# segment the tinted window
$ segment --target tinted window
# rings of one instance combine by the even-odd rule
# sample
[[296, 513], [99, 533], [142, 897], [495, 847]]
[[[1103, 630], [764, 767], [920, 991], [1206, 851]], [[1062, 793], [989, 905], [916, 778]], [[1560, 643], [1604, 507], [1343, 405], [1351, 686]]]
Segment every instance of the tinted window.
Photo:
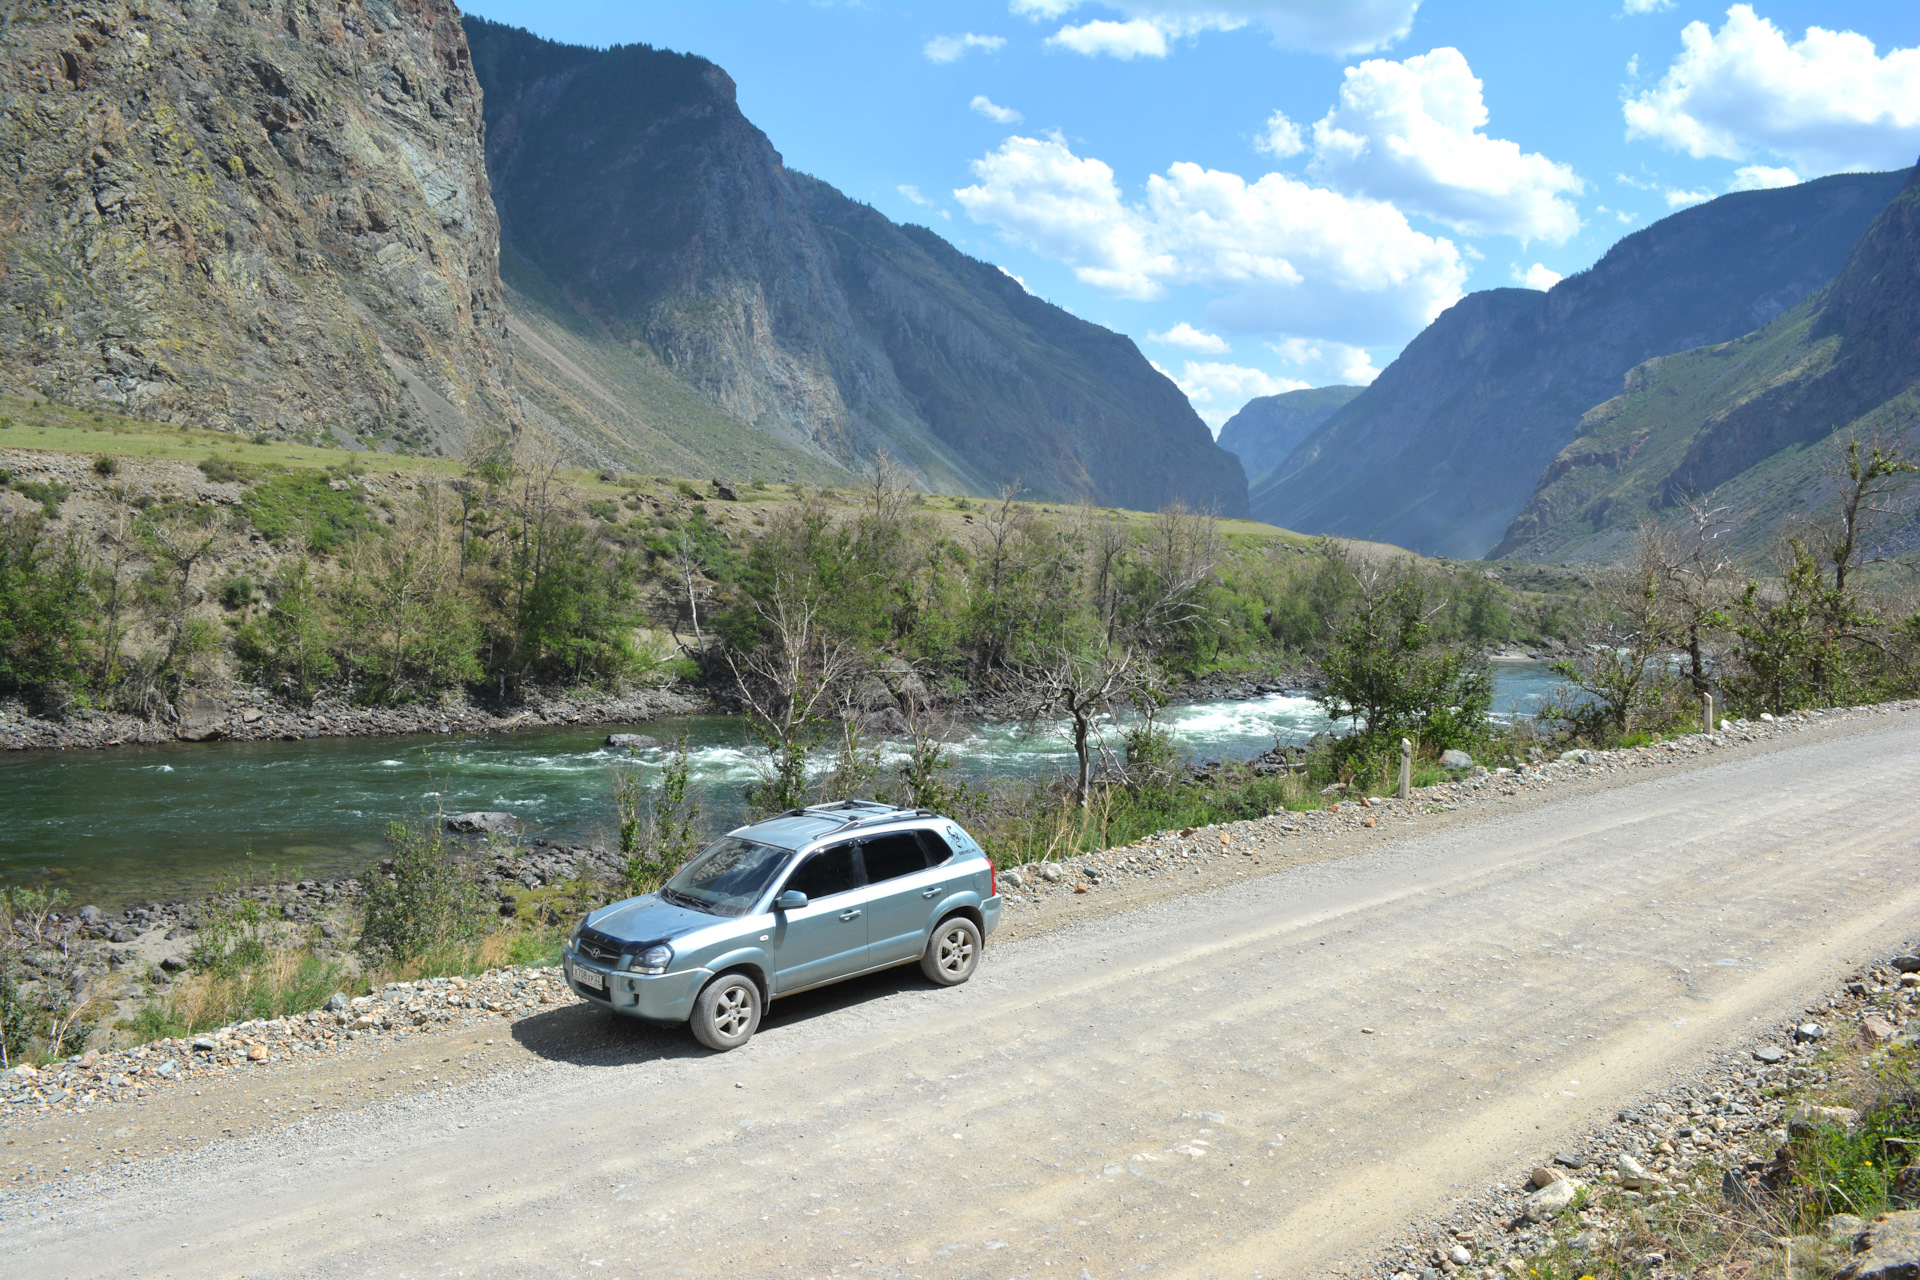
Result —
[[862, 843], [868, 881], [874, 883], [910, 874], [925, 869], [928, 864], [926, 855], [912, 831], [876, 837]]
[[853, 845], [848, 843], [821, 850], [808, 859], [786, 883], [785, 890], [796, 890], [807, 895], [810, 901], [820, 899], [855, 888], [858, 884]]
[[932, 830], [922, 829], [917, 833], [920, 841], [925, 847], [927, 865], [936, 866], [943, 864], [953, 857], [953, 851], [945, 839], [937, 832]]
[[769, 883], [791, 855], [791, 851], [731, 836], [717, 839], [673, 876], [661, 893], [667, 900], [724, 915], [740, 916], [753, 907]]

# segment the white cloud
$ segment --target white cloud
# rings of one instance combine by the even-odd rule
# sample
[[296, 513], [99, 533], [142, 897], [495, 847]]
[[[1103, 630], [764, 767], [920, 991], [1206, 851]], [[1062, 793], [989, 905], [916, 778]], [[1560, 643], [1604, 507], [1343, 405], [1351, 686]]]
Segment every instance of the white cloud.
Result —
[[900, 184], [896, 186], [896, 191], [912, 203], [919, 206], [931, 206], [934, 202], [923, 195], [915, 184]]
[[970, 101], [969, 106], [972, 111], [999, 124], [1008, 125], [1020, 122], [1024, 118], [1019, 111], [996, 104], [984, 95], [977, 95]]
[[1104, 161], [1076, 156], [1056, 134], [1046, 140], [1015, 136], [972, 165], [977, 182], [953, 194], [972, 218], [1052, 259], [1068, 264], [1085, 284], [1109, 295], [1142, 299], [1162, 297], [1170, 285], [1193, 284], [1221, 294], [1206, 312], [1212, 323], [1239, 332], [1310, 332], [1353, 342], [1403, 340], [1407, 329], [1421, 327], [1461, 295], [1466, 273], [1454, 243], [1415, 231], [1396, 207], [1383, 201], [1351, 197], [1274, 172], [1252, 183], [1237, 175], [1179, 161], [1147, 181], [1144, 201], [1128, 204]]
[[1597, 205], [1595, 212], [1602, 215], [1610, 216], [1622, 225], [1630, 224], [1638, 217], [1636, 213], [1610, 208], [1604, 205]]
[[1802, 180], [1791, 168], [1773, 167], [1761, 165], [1749, 165], [1737, 169], [1728, 188], [1730, 192], [1770, 189], [1796, 185]]
[[[1139, 56], [1165, 57], [1171, 41], [1209, 31], [1232, 31], [1251, 26], [1264, 28], [1277, 46], [1332, 55], [1358, 54], [1383, 48], [1406, 36], [1421, 0], [1165, 0], [1102, 0], [1098, 7], [1123, 14], [1125, 22], [1098, 19], [1060, 29], [1047, 42], [1088, 56], [1107, 55], [1128, 59]], [[1037, 20], [1058, 18], [1082, 5], [1082, 0], [1012, 0], [1011, 11]]]
[[1669, 189], [1664, 192], [1666, 203], [1670, 209], [1677, 209], [1706, 202], [1716, 197], [1714, 192], [1703, 190], [1692, 191], [1680, 189]]
[[1164, 57], [1168, 51], [1167, 32], [1162, 26], [1144, 18], [1125, 22], [1100, 20], [1064, 27], [1048, 38], [1047, 44], [1087, 56], [1108, 55], [1124, 61], [1140, 56], [1156, 58]]
[[1302, 389], [1311, 385], [1303, 380], [1273, 376], [1259, 369], [1220, 362], [1200, 362], [1188, 360], [1177, 375], [1163, 369], [1188, 397], [1196, 412], [1217, 433], [1222, 424], [1253, 398]]
[[1855, 32], [1808, 27], [1800, 41], [1789, 43], [1784, 32], [1745, 4], [1731, 6], [1718, 33], [1697, 20], [1682, 30], [1682, 51], [1656, 86], [1623, 103], [1628, 139], [1647, 138], [1693, 156], [1744, 159], [1757, 149], [1790, 159], [1800, 172], [1899, 167], [1911, 164], [1920, 146], [1920, 48], [1896, 49], [1877, 57], [1872, 40]]
[[1569, 166], [1481, 132], [1489, 118], [1479, 81], [1458, 49], [1444, 47], [1401, 61], [1369, 60], [1346, 70], [1338, 104], [1313, 126], [1313, 173], [1345, 191], [1391, 201], [1467, 234], [1507, 234], [1525, 241], [1565, 242], [1580, 230], [1578, 210], [1569, 198], [1587, 187]]
[[1030, 293], [1032, 291], [1027, 288], [1024, 278], [1012, 272], [1004, 267], [999, 267], [1003, 274], [1020, 285], [1022, 289]]
[[1148, 336], [1149, 341], [1206, 354], [1225, 354], [1231, 350], [1230, 345], [1220, 336], [1196, 328], [1183, 320], [1164, 333], [1149, 331]]
[[976, 49], [991, 53], [997, 51], [1005, 45], [1005, 37], [967, 33], [962, 35], [933, 37], [923, 45], [923, 55], [932, 62], [944, 64], [954, 62], [969, 52]]
[[1622, 12], [1626, 15], [1642, 15], [1669, 10], [1674, 6], [1675, 0], [1624, 0]]
[[1298, 154], [1307, 148], [1301, 127], [1292, 121], [1281, 110], [1275, 110], [1267, 120], [1265, 133], [1254, 141], [1256, 149], [1283, 159]]
[[1561, 280], [1564, 276], [1537, 262], [1523, 270], [1517, 263], [1512, 266], [1511, 273], [1514, 281], [1527, 288], [1545, 291], [1550, 289]]
[[1319, 384], [1334, 382], [1349, 385], [1365, 385], [1371, 383], [1381, 371], [1372, 365], [1371, 354], [1363, 348], [1335, 342], [1318, 341], [1295, 337], [1268, 344], [1269, 348], [1303, 376]]

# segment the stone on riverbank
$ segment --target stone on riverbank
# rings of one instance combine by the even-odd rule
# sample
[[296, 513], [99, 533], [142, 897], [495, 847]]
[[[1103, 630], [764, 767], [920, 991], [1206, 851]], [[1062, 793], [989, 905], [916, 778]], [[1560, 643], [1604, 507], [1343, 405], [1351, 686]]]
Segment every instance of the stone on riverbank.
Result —
[[619, 749], [646, 750], [655, 750], [660, 748], [660, 742], [652, 736], [641, 734], [616, 733], [608, 736], [604, 742], [607, 747]]
[[1881, 1215], [1868, 1225], [1863, 1235], [1861, 1252], [1849, 1267], [1839, 1273], [1839, 1280], [1916, 1280], [1920, 1275], [1920, 1210], [1908, 1210]]
[[482, 834], [496, 832], [512, 832], [518, 830], [518, 821], [512, 814], [498, 811], [473, 811], [449, 816], [445, 821], [446, 831], [462, 834]]

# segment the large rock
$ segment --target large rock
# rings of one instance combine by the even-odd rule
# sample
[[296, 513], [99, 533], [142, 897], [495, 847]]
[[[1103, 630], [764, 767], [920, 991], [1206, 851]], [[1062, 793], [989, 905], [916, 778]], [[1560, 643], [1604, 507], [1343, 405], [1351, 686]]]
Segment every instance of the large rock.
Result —
[[605, 746], [618, 749], [653, 750], [660, 748], [660, 741], [648, 735], [640, 734], [615, 733], [608, 736], [605, 742]]
[[444, 820], [447, 831], [464, 834], [481, 834], [497, 832], [512, 832], [518, 830], [518, 820], [510, 813], [495, 811], [474, 811], [449, 816]]
[[1858, 1244], [1859, 1252], [1851, 1264], [1839, 1274], [1839, 1280], [1920, 1280], [1920, 1211], [1908, 1210], [1881, 1215], [1868, 1225]]
[[1449, 770], [1464, 770], [1472, 768], [1475, 762], [1469, 753], [1456, 749], [1448, 749], [1441, 754], [1439, 762], [1442, 768]]
[[176, 736], [185, 741], [209, 741], [222, 737], [225, 731], [226, 717], [224, 706], [208, 695], [194, 690], [180, 696], [175, 708], [179, 718], [176, 728]]
[[1562, 1178], [1551, 1182], [1528, 1196], [1523, 1206], [1523, 1214], [1529, 1222], [1541, 1222], [1563, 1211], [1572, 1205], [1580, 1186], [1571, 1180]]
[[11, 216], [0, 251], [0, 386], [177, 422], [306, 439], [394, 431], [410, 443], [455, 445], [469, 421], [518, 422], [510, 387], [495, 215], [484, 165], [479, 88], [453, 0], [339, 0], [319, 5], [104, 0], [83, 5], [37, 6], [33, 18], [0, 25], [0, 97], [8, 101], [0, 204]]

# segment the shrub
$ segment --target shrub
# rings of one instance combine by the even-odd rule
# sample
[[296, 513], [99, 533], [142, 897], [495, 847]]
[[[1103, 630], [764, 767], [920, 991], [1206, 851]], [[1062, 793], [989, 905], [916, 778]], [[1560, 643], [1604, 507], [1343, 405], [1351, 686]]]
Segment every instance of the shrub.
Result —
[[237, 610], [243, 608], [252, 602], [255, 594], [255, 585], [251, 579], [244, 575], [238, 575], [229, 579], [218, 588], [217, 594], [222, 606], [229, 610]]
[[237, 458], [224, 458], [214, 454], [196, 464], [206, 478], [215, 483], [248, 483], [257, 478], [260, 469]]
[[118, 472], [118, 461], [111, 456], [103, 454], [95, 458], [92, 464], [92, 470], [97, 474], [103, 477], [110, 477]]
[[446, 841], [437, 821], [417, 823], [392, 823], [386, 831], [391, 856], [369, 873], [365, 893], [365, 920], [359, 945], [366, 955], [392, 964], [414, 960], [448, 948], [469, 945], [480, 937], [489, 920], [483, 888], [472, 867], [462, 862]]
[[242, 508], [256, 530], [276, 543], [304, 539], [306, 549], [319, 554], [330, 554], [372, 527], [359, 498], [353, 492], [332, 490], [325, 476], [311, 471], [273, 477], [249, 491]]
[[44, 483], [21, 480], [14, 480], [12, 487], [24, 496], [40, 503], [47, 519], [58, 519], [61, 506], [72, 491], [70, 487], [58, 482]]

